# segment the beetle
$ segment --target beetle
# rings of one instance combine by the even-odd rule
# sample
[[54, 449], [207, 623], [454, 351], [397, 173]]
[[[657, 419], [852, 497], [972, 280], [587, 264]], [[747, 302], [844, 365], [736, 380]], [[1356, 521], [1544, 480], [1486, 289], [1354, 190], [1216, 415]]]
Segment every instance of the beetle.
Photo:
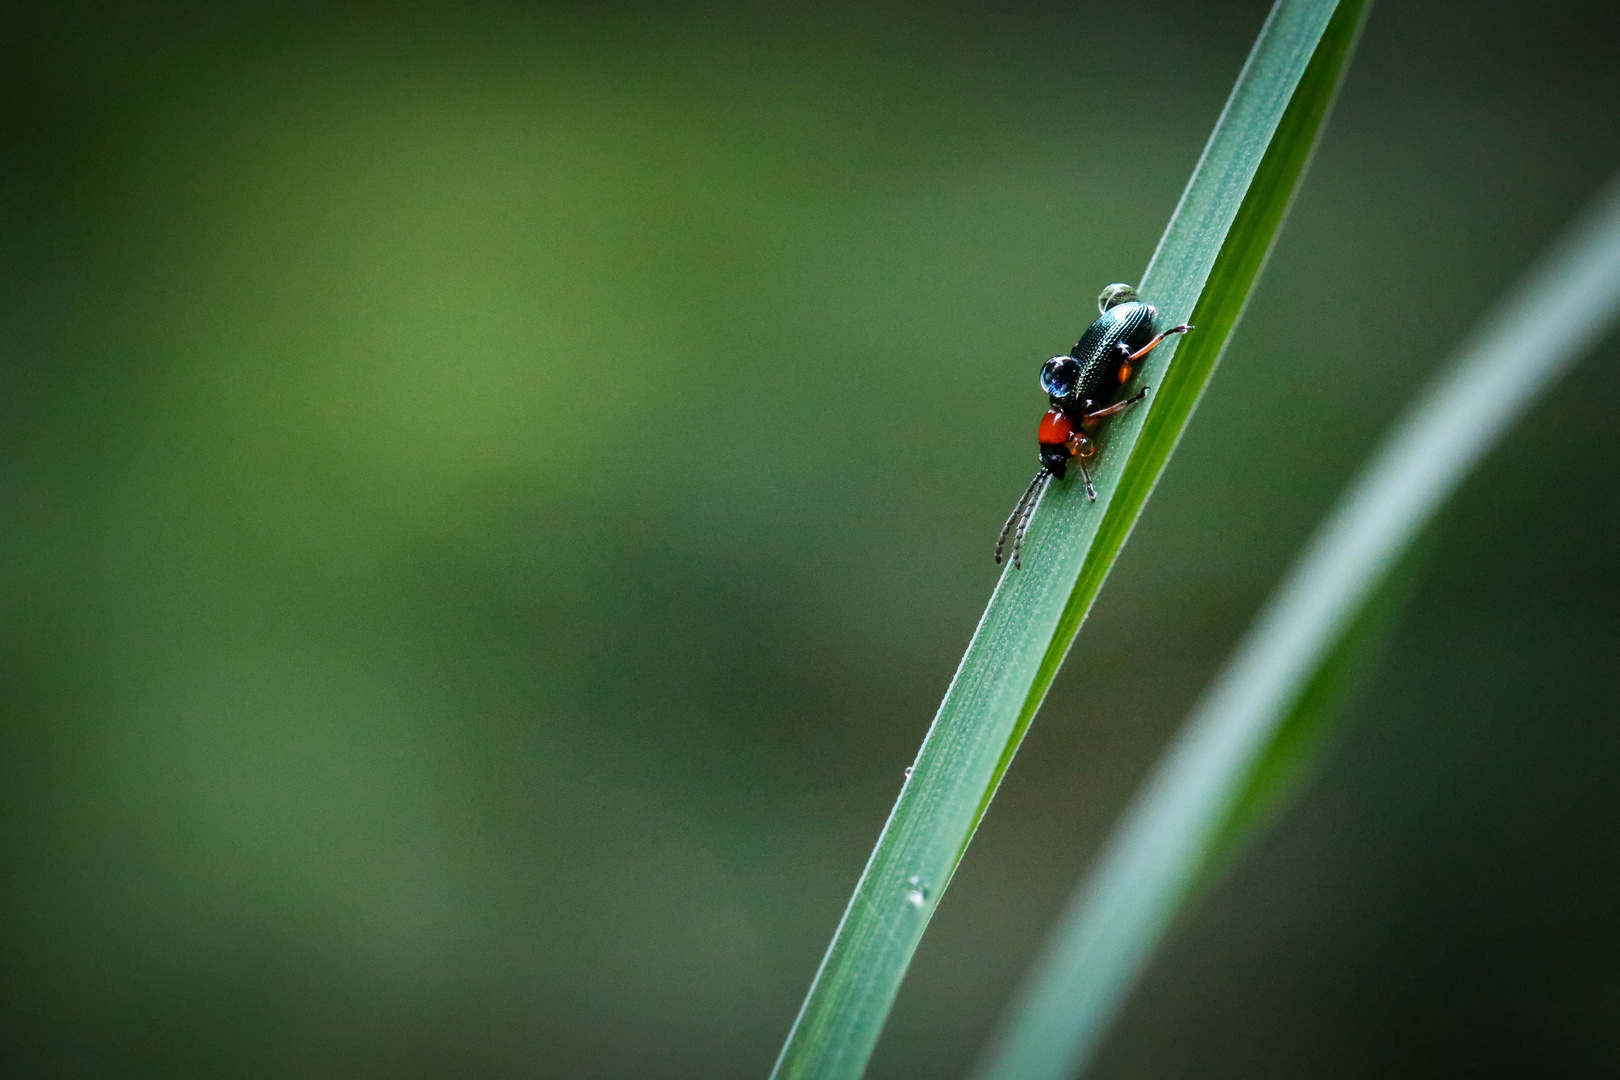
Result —
[[995, 550], [995, 561], [999, 566], [1010, 533], [1012, 538], [1011, 556], [1014, 568], [1021, 568], [1020, 553], [1025, 532], [1044, 488], [1051, 479], [1063, 480], [1071, 460], [1078, 467], [1089, 500], [1097, 497], [1086, 462], [1097, 452], [1090, 428], [1099, 420], [1119, 413], [1147, 397], [1147, 386], [1128, 398], [1109, 404], [1110, 399], [1129, 381], [1139, 361], [1169, 337], [1195, 329], [1185, 323], [1155, 334], [1156, 309], [1140, 300], [1135, 289], [1126, 283], [1108, 284], [1098, 298], [1099, 317], [1089, 326], [1067, 355], [1053, 356], [1040, 367], [1040, 386], [1049, 395], [1049, 409], [1043, 417], [1037, 433], [1040, 467], [1001, 530]]

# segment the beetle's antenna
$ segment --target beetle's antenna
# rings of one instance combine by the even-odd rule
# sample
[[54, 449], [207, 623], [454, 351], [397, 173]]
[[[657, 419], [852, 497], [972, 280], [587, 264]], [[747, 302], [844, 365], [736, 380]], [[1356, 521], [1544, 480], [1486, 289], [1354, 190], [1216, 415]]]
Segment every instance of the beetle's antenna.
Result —
[[1035, 497], [1043, 482], [1051, 475], [1050, 470], [1042, 466], [1019, 499], [1005, 523], [999, 535], [995, 551], [995, 562], [999, 565], [1002, 561], [1003, 552], [1009, 535], [1016, 528], [1016, 535], [1013, 548], [1013, 559], [1015, 567], [1020, 568], [1018, 556], [1022, 538], [1035, 502]]
[[[1026, 530], [1032, 518], [1034, 510], [1039, 503], [1039, 490], [1035, 495], [1029, 498], [1025, 505], [1024, 510], [1014, 534], [1012, 553], [1012, 561], [1015, 569], [1021, 569], [1021, 549]], [[1040, 478], [1044, 480], [1051, 475], [1049, 471]], [[1040, 490], [1044, 490], [1043, 483]]]

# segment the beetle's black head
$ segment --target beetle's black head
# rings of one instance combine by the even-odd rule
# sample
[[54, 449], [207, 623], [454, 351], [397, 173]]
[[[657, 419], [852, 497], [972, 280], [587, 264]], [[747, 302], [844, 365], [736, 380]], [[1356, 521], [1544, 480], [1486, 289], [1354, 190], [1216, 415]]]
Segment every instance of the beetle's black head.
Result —
[[1071, 455], [1069, 448], [1062, 444], [1040, 444], [1040, 460], [1043, 468], [1059, 481], [1064, 478]]
[[1083, 369], [1080, 361], [1071, 356], [1053, 356], [1043, 364], [1040, 374], [1040, 384], [1043, 390], [1054, 399], [1067, 398], [1073, 394], [1079, 383]]

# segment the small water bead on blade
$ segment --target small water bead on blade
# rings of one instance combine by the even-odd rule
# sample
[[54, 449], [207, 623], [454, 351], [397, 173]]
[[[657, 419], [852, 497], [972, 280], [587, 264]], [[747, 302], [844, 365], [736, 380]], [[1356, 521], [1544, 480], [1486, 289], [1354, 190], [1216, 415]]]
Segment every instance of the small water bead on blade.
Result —
[[919, 875], [912, 875], [907, 880], [907, 886], [905, 897], [908, 903], [917, 908], [923, 907], [930, 893]]
[[1109, 403], [1136, 371], [1136, 364], [1169, 336], [1193, 329], [1184, 324], [1155, 335], [1156, 309], [1141, 301], [1134, 288], [1123, 282], [1108, 285], [1098, 297], [1099, 315], [1066, 355], [1052, 356], [1041, 366], [1039, 383], [1049, 400], [1049, 409], [1043, 417], [1037, 434], [1040, 468], [1004, 524], [995, 549], [995, 562], [1000, 564], [1010, 536], [1012, 567], [1020, 570], [1023, 539], [1049, 482], [1064, 480], [1071, 463], [1078, 469], [1088, 499], [1097, 499], [1087, 461], [1098, 451], [1090, 429], [1096, 422], [1120, 412], [1146, 396], [1147, 387], [1119, 402]]
[[1134, 287], [1125, 283], [1113, 283], [1106, 286], [1100, 293], [1097, 301], [1099, 314], [1105, 313], [1118, 304], [1140, 300]]

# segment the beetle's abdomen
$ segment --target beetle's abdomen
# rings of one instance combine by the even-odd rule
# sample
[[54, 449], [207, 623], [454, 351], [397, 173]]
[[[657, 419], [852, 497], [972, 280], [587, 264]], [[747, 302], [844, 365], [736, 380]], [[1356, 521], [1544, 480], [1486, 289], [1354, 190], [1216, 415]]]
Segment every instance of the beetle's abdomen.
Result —
[[1152, 307], [1139, 301], [1130, 301], [1116, 305], [1100, 315], [1087, 329], [1071, 350], [1070, 355], [1083, 362], [1114, 350], [1119, 343], [1124, 342], [1134, 350], [1146, 345], [1153, 335], [1153, 325], [1156, 313]]
[[1137, 301], [1129, 301], [1113, 306], [1093, 321], [1069, 353], [1081, 366], [1080, 376], [1073, 390], [1065, 396], [1065, 404], [1083, 405], [1087, 400], [1100, 407], [1110, 399], [1120, 385], [1119, 368], [1125, 354], [1119, 347], [1123, 343], [1132, 353], [1147, 345], [1154, 335], [1155, 311], [1151, 306]]

